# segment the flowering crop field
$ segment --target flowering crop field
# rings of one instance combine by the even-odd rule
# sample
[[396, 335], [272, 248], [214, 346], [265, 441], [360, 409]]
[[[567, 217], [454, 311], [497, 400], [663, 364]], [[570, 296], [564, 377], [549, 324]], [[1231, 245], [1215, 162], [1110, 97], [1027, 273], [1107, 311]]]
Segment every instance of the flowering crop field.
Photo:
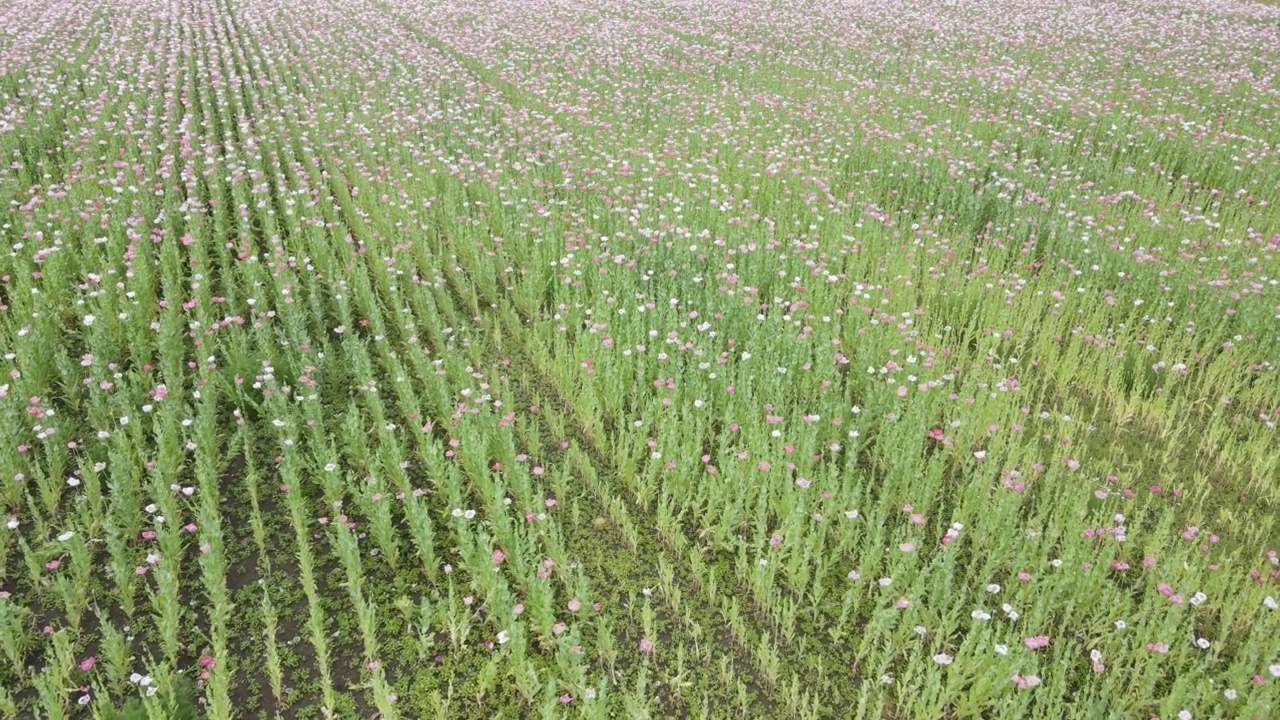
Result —
[[834, 2], [575, 0], [0, 0], [0, 416], [0, 718], [190, 718], [1276, 718], [1280, 707], [1280, 7], [1229, 0], [953, 0]]

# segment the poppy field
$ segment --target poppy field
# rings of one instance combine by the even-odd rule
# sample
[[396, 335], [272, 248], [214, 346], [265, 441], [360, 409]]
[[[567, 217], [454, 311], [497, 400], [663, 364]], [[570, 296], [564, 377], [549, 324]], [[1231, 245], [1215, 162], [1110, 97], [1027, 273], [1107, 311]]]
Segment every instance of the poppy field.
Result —
[[535, 718], [1275, 718], [1280, 711], [1280, 6], [1232, 0], [925, 0], [921, 1], [625, 0], [0, 0], [0, 630], [0, 717], [58, 720]]

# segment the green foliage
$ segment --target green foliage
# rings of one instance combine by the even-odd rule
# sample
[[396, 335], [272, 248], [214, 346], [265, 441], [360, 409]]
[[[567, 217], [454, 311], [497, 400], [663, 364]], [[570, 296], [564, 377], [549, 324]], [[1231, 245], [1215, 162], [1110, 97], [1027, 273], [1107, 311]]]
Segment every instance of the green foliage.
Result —
[[258, 0], [15, 4], [0, 43], [0, 336], [0, 716], [53, 718], [778, 717], [1270, 717], [1278, 705], [1276, 368], [1280, 206], [1280, 125], [1268, 76], [1280, 67], [1267, 9], [1173, 0], [1057, 5], [1021, 0], [894, 7], [864, 1], [778, 9], [767, 4], [598, 2], [283, 3]]

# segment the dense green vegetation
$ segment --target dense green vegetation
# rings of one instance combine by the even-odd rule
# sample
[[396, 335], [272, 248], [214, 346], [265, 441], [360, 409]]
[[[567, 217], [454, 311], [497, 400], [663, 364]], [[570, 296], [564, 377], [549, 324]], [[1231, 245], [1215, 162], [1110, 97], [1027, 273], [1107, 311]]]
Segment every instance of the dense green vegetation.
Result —
[[30, 718], [521, 718], [526, 717], [1271, 718], [1280, 710], [1280, 441], [1280, 299], [1280, 9], [1259, 4], [1173, 0], [1057, 4], [1034, 0], [834, 3], [276, 0], [0, 0], [0, 230], [10, 251], [0, 258], [0, 521], [0, 716]]

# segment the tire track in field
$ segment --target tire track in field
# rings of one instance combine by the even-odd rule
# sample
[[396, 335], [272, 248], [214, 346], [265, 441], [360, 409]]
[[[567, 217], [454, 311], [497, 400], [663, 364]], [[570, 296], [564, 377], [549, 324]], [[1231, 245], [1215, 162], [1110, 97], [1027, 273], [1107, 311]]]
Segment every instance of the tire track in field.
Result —
[[[515, 106], [541, 107], [540, 102], [509, 82], [496, 77], [470, 58], [460, 53], [438, 39], [413, 26], [386, 4], [375, 1], [375, 5], [392, 17], [405, 29], [434, 49], [449, 56], [470, 72], [478, 79], [497, 88], [505, 100]], [[578, 432], [579, 438], [597, 461], [611, 470], [609, 474], [616, 475], [616, 467], [608, 459], [609, 449], [599, 446], [586, 432]], [[778, 630], [766, 628], [771, 622], [766, 616], [764, 620], [745, 619], [754, 625], [761, 622], [765, 624], [753, 628], [757, 637], [769, 638], [771, 643], [778, 643]], [[687, 537], [682, 536], [677, 540], [662, 543], [677, 555], [675, 559], [679, 560], [685, 549], [692, 547]], [[510, 304], [516, 308], [508, 292], [500, 292], [501, 297], [487, 297], [488, 302]], [[508, 327], [503, 330], [515, 337], [524, 337], [525, 333], [517, 328]], [[634, 513], [636, 517], [647, 518], [649, 514], [635, 505]], [[779, 666], [793, 664], [783, 652], [780, 656]], [[582, 133], [585, 129], [571, 122], [569, 129]], [[605, 434], [612, 439], [616, 436], [616, 429], [608, 429]], [[517, 308], [526, 322], [533, 322], [534, 318], [523, 313]], [[527, 357], [534, 357], [533, 349], [526, 347]], [[567, 406], [571, 404], [568, 398], [563, 396], [559, 399]], [[550, 376], [544, 373], [541, 378], [544, 383], [549, 381]], [[768, 684], [774, 684], [766, 678], [761, 679]]]
[[[618, 467], [608, 456], [609, 450], [600, 446], [582, 427], [582, 421], [572, 409], [572, 402], [526, 341], [529, 333], [511, 316], [522, 317], [509, 297], [505, 294], [482, 298], [510, 313], [497, 312], [504, 321], [497, 330], [500, 335], [519, 339], [516, 350], [526, 367], [534, 368], [539, 386], [555, 389], [552, 398], [564, 417], [576, 419], [578, 426], [572, 429], [586, 462], [577, 465], [580, 474], [590, 473], [592, 465], [608, 476], [619, 476]], [[599, 515], [614, 519], [613, 532], [623, 534], [612, 539], [616, 548], [630, 547], [632, 552], [645, 557], [662, 558], [672, 569], [687, 565], [684, 549], [692, 547], [686, 537], [666, 538], [659, 533], [639, 532], [630, 518], [634, 516], [644, 521], [651, 520], [645, 511], [633, 502], [618, 499], [618, 494], [608, 492], [605, 485], [593, 484], [593, 504]], [[763, 689], [776, 690], [785, 674], [792, 688], [802, 687], [794, 674], [782, 669], [795, 661], [776, 650], [774, 635], [766, 629], [748, 626], [741, 638], [725, 633], [714, 639], [722, 644], [734, 644], [743, 656], [754, 659], [750, 670], [756, 677], [757, 696], [763, 704], [768, 704], [769, 692]], [[736, 600], [725, 597], [718, 603], [706, 588], [687, 578], [680, 583], [680, 597], [698, 598], [696, 617], [740, 617], [744, 624], [756, 622], [744, 614], [738, 614]], [[446, 274], [450, 297], [463, 304], [466, 290], [456, 272]], [[686, 631], [694, 631], [687, 620], [680, 617], [677, 607], [667, 604], [673, 627], [684, 627]], [[540, 394], [527, 387], [520, 387], [521, 405], [539, 404]], [[814, 701], [806, 699], [789, 710], [793, 713]], [[546, 430], [553, 430], [540, 412], [539, 421]], [[435, 251], [442, 254], [447, 246], [437, 245]], [[771, 660], [761, 659], [762, 655], [775, 655]], [[463, 271], [470, 274], [478, 271], [463, 267]], [[636, 537], [636, 545], [631, 548], [631, 536]], [[532, 322], [534, 318], [523, 316], [525, 322]], [[771, 666], [774, 671], [765, 671], [765, 665]]]
[[[722, 616], [732, 612], [748, 626], [745, 638], [734, 638], [742, 652], [756, 660], [753, 670], [762, 686], [775, 688], [784, 674], [789, 677], [791, 688], [801, 687], [797, 677], [783, 668], [800, 666], [799, 660], [783, 649], [779, 651], [777, 633], [760, 624], [761, 620], [736, 613], [736, 601], [722, 608], [715, 607], [714, 601], [707, 597], [711, 604], [704, 609], [711, 615], [717, 609]], [[492, 76], [473, 60], [412, 25], [384, 3], [374, 2], [380, 9], [392, 17], [406, 30], [434, 49], [452, 58], [480, 80], [497, 88], [504, 99], [514, 106], [524, 105], [537, 107], [540, 103], [511, 83]], [[576, 429], [575, 434], [598, 468], [605, 468], [607, 474], [617, 476], [617, 466], [608, 458], [609, 450], [598, 445], [588, 433]], [[666, 538], [656, 534], [660, 556], [667, 557], [669, 552], [674, 554], [672, 568], [683, 565], [685, 551], [693, 545], [681, 532], [678, 538]], [[499, 296], [484, 298], [491, 303], [515, 307], [509, 292], [500, 291]], [[523, 339], [528, 335], [518, 325], [501, 328], [504, 334]], [[650, 519], [648, 513], [634, 503], [624, 501], [635, 518]], [[568, 416], [577, 417], [572, 411], [570, 399], [558, 390], [558, 399]], [[686, 586], [696, 596], [705, 596], [706, 589], [687, 579]], [[537, 355], [522, 341], [522, 351], [527, 361], [533, 364]], [[543, 384], [555, 387], [545, 368], [539, 367], [539, 376]], [[453, 293], [462, 299], [462, 288], [455, 288]], [[524, 316], [525, 322], [532, 322], [535, 318]], [[762, 665], [769, 665], [773, 670], [765, 671]], [[478, 272], [473, 268], [466, 268], [469, 273]], [[611, 438], [616, 432], [606, 431]], [[572, 130], [583, 131], [575, 125]], [[599, 498], [602, 505], [608, 501]]]

